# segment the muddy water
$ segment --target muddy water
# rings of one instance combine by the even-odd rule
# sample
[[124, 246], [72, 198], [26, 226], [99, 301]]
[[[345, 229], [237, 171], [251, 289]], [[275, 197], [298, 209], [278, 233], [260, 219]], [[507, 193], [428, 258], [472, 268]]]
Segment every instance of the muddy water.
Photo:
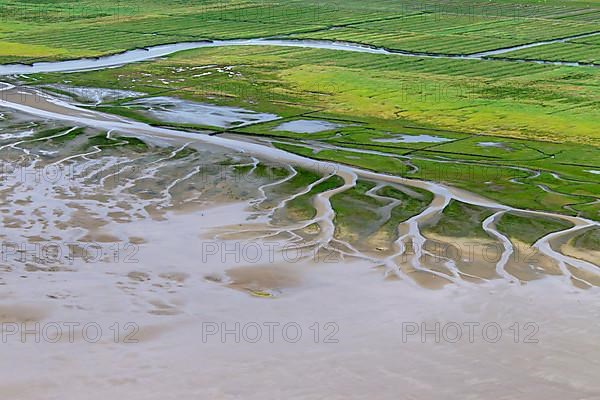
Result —
[[[519, 283], [501, 264], [513, 248], [493, 226], [499, 214], [483, 223], [487, 232], [505, 247], [497, 267], [499, 278], [481, 279], [476, 284], [462, 277], [460, 268], [444, 274], [420, 263], [427, 251], [420, 225], [435, 218], [452, 198], [501, 212], [511, 208], [446, 186], [383, 175], [339, 165], [318, 162], [276, 150], [260, 142], [248, 142], [159, 128], [83, 110], [49, 95], [36, 96], [5, 92], [0, 106], [7, 107], [8, 126], [25, 112], [34, 116], [39, 125], [23, 135], [2, 139], [0, 155], [11, 166], [23, 166], [24, 175], [12, 170], [5, 172], [0, 190], [5, 261], [0, 265], [0, 321], [7, 323], [51, 324], [78, 321], [71, 341], [67, 333], [53, 344], [51, 331], [37, 344], [32, 336], [8, 335], [2, 346], [0, 391], [17, 399], [62, 398], [103, 399], [110, 395], [141, 399], [187, 398], [264, 399], [280, 392], [293, 399], [388, 399], [405, 398], [484, 399], [490, 398], [565, 399], [594, 398], [600, 395], [597, 373], [600, 350], [596, 344], [600, 306], [596, 288], [585, 292], [566, 282], [568, 275]], [[393, 255], [378, 260], [334, 238], [335, 218], [330, 201], [333, 196], [354, 187], [359, 177], [381, 185], [392, 184], [425, 189], [436, 194], [431, 206], [399, 227]], [[321, 193], [314, 199], [315, 217], [281, 226], [272, 224], [272, 213], [257, 206], [274, 186], [293, 178], [300, 168], [341, 177], [344, 185]], [[562, 232], [539, 240], [540, 251], [575, 268], [553, 243]], [[277, 174], [254, 174], [262, 164], [283, 170]], [[89, 322], [103, 330], [96, 344], [94, 332], [82, 329]], [[142, 138], [148, 147], [140, 151], [127, 137]], [[60, 139], [76, 131], [73, 126], [86, 127], [85, 131], [65, 142]], [[304, 189], [274, 202], [282, 207]], [[43, 253], [31, 246], [36, 243], [55, 245]], [[581, 230], [594, 222], [570, 218]], [[59, 181], [50, 179], [57, 165], [63, 172]], [[439, 322], [438, 334], [420, 335], [421, 328], [435, 331]], [[48, 127], [58, 128], [49, 135], [35, 136]], [[224, 233], [244, 233], [236, 239]], [[462, 332], [459, 340], [455, 333], [457, 324]], [[26, 244], [24, 250], [8, 244]]]
[[99, 88], [77, 87], [60, 84], [57, 84], [44, 86], [46, 88], [58, 90], [58, 91], [67, 93], [74, 96], [78, 99], [98, 105], [100, 103], [124, 99], [139, 97], [144, 95], [144, 93], [117, 89]]
[[135, 100], [125, 104], [125, 106], [135, 106], [136, 109], [142, 109], [141, 113], [161, 121], [185, 124], [206, 125], [224, 128], [234, 127], [239, 127], [250, 124], [271, 121], [278, 119], [279, 117], [273, 114], [263, 113], [259, 113], [246, 109], [234, 107], [218, 106], [187, 101], [171, 97], [154, 97]]
[[372, 139], [374, 142], [387, 143], [441, 143], [453, 140], [451, 139], [429, 135], [401, 135], [391, 138]]
[[297, 120], [295, 121], [287, 122], [280, 125], [274, 128], [274, 130], [279, 131], [285, 131], [299, 133], [317, 133], [335, 129], [342, 127], [342, 125], [331, 123], [331, 122], [315, 120]]

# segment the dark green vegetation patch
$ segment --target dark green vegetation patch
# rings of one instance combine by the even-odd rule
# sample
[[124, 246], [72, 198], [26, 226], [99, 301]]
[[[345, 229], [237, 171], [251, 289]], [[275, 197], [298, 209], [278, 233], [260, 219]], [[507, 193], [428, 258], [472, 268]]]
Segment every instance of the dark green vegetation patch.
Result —
[[497, 223], [498, 230], [510, 238], [514, 238], [526, 244], [531, 245], [541, 238], [553, 232], [561, 231], [573, 227], [573, 224], [566, 221], [547, 217], [526, 215], [514, 213], [506, 213]]

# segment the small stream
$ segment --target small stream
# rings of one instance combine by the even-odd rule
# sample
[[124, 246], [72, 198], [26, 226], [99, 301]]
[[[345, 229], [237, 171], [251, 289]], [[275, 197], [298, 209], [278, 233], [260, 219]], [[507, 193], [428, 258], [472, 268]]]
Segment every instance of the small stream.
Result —
[[[587, 37], [600, 34], [600, 31], [587, 34], [534, 43], [467, 55], [416, 52], [393, 50], [354, 43], [323, 40], [268, 39], [264, 38], [241, 40], [227, 40], [183, 42], [131, 50], [122, 53], [96, 58], [83, 58], [65, 61], [49, 62], [41, 62], [30, 64], [8, 64], [0, 65], [0, 76], [40, 73], [59, 72], [69, 72], [100, 69], [120, 66], [137, 62], [163, 57], [180, 51], [203, 48], [241, 46], [276, 46], [321, 49], [377, 54], [394, 55], [424, 58], [457, 59], [486, 60], [493, 56], [527, 48], [566, 41], [572, 39]], [[527, 62], [556, 65], [600, 67], [600, 65], [575, 62], [515, 59], [502, 59], [502, 61]]]

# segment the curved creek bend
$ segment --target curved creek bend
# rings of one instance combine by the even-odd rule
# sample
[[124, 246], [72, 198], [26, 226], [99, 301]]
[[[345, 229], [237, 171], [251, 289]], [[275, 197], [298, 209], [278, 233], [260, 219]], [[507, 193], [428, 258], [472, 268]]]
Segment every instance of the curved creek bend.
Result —
[[[591, 33], [529, 44], [465, 55], [458, 55], [391, 50], [361, 44], [323, 40], [281, 39], [262, 38], [239, 40], [223, 40], [192, 42], [183, 42], [171, 44], [152, 46], [142, 49], [136, 49], [117, 54], [93, 58], [85, 58], [53, 62], [38, 62], [30, 65], [20, 64], [10, 64], [0, 65], [0, 76], [38, 73], [82, 71], [114, 67], [161, 57], [181, 51], [204, 48], [240, 46], [277, 46], [321, 49], [412, 57], [450, 59], [493, 60], [490, 56], [495, 56], [518, 50], [554, 43], [560, 43], [570, 39], [582, 38], [599, 35], [600, 31]], [[510, 62], [528, 62], [553, 65], [599, 67], [600, 65], [575, 62], [521, 59], [513, 59], [499, 58], [498, 60]]]

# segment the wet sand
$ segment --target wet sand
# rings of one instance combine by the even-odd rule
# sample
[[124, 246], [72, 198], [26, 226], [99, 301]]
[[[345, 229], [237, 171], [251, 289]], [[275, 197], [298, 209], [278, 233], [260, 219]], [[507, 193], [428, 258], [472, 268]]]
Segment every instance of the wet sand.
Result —
[[[139, 235], [142, 231], [147, 242], [140, 250], [137, 265], [108, 265], [42, 279], [16, 279], [11, 284], [11, 304], [27, 300], [50, 311], [33, 316], [44, 321], [94, 321], [107, 329], [113, 322], [135, 322], [140, 328], [139, 343], [111, 343], [110, 331], [102, 342], [20, 343], [3, 347], [1, 392], [23, 399], [81, 398], [98, 399], [116, 395], [139, 399], [178, 398], [236, 398], [259, 399], [285, 392], [287, 398], [394, 399], [401, 395], [405, 398], [483, 399], [488, 398], [569, 399], [592, 398], [600, 395], [600, 387], [596, 378], [600, 350], [595, 342], [599, 332], [595, 321], [600, 315], [600, 305], [597, 295], [576, 291], [551, 280], [533, 282], [525, 287], [509, 285], [502, 281], [467, 287], [450, 286], [440, 291], [423, 290], [401, 281], [387, 281], [364, 261], [328, 263], [303, 262], [286, 266], [296, 271], [293, 279], [288, 275], [270, 274], [280, 261], [249, 264], [243, 261], [210, 259], [208, 263], [192, 263], [202, 257], [197, 238], [226, 223], [242, 222], [247, 205], [242, 203], [190, 215], [170, 216], [161, 223], [142, 221], [121, 227], [126, 235]], [[499, 323], [503, 337], [496, 343], [489, 343], [478, 329], [471, 344], [467, 335], [456, 343], [436, 342], [433, 334], [422, 344], [420, 334], [402, 338], [403, 323], [424, 323], [432, 330], [435, 324]], [[254, 343], [230, 337], [223, 343], [219, 334], [201, 338], [207, 324], [226, 324], [231, 330], [236, 324], [297, 323], [304, 333], [297, 343], [286, 342], [277, 330], [272, 344], [265, 338]], [[282, 288], [276, 298], [264, 298], [229, 288], [229, 283], [207, 280], [206, 275], [228, 273], [234, 281]], [[326, 323], [335, 323], [338, 343], [324, 343], [324, 337], [335, 329], [323, 330]], [[539, 343], [523, 343], [534, 330], [523, 328], [530, 321], [540, 328], [530, 339]], [[321, 334], [317, 344], [310, 327], [319, 322]], [[520, 323], [518, 344], [509, 327]], [[166, 237], [164, 231], [174, 231], [180, 234]], [[62, 298], [46, 297], [61, 292]]]

